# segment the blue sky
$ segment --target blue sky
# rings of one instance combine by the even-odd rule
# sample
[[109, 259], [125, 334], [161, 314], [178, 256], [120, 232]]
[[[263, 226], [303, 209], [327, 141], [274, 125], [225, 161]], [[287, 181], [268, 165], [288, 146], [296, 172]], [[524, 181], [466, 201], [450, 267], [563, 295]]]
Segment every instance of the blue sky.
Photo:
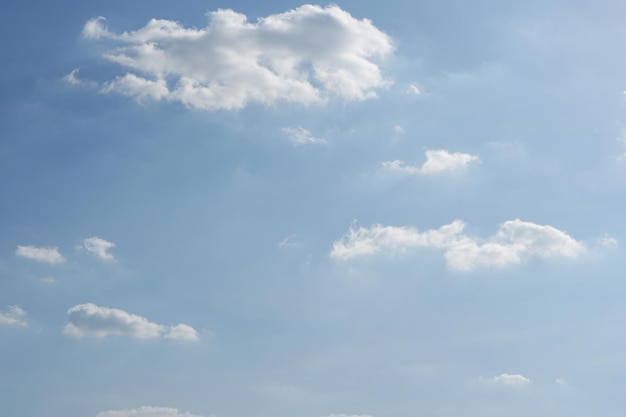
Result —
[[313, 5], [289, 2], [134, 2], [3, 2], [0, 120], [0, 413], [13, 417], [369, 417], [622, 416], [626, 382], [624, 276], [626, 140], [626, 59], [617, 47], [626, 41], [625, 5], [617, 1], [583, 2], [355, 2]]

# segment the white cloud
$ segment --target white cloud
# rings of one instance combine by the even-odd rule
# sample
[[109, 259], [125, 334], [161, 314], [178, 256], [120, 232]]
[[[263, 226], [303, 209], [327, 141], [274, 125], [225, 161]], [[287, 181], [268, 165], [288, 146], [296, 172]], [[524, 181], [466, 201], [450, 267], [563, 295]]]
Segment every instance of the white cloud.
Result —
[[403, 134], [405, 131], [403, 127], [399, 125], [395, 125], [394, 128], [394, 132], [397, 134]]
[[109, 261], [114, 259], [113, 255], [112, 255], [107, 251], [115, 246], [115, 243], [107, 241], [101, 238], [97, 237], [91, 237], [89, 238], [83, 239], [83, 247], [89, 252], [101, 259]]
[[4, 312], [0, 311], [0, 325], [15, 326], [25, 327], [29, 325], [25, 319], [26, 313], [23, 309], [16, 305], [12, 305], [7, 308]]
[[480, 163], [480, 159], [476, 156], [459, 152], [451, 153], [443, 149], [435, 150], [429, 149], [425, 151], [426, 160], [421, 166], [407, 165], [404, 161], [398, 160], [390, 161], [386, 161], [382, 163], [381, 167], [384, 172], [395, 173], [399, 173], [409, 175], [435, 175], [447, 172], [456, 172], [466, 169], [472, 163]]
[[296, 247], [300, 245], [295, 239], [297, 235], [293, 234], [286, 237], [280, 242], [279, 241], [278, 246], [279, 248], [283, 248]]
[[202, 417], [197, 415], [186, 412], [182, 412], [175, 408], [163, 407], [144, 406], [134, 409], [111, 410], [98, 413], [97, 417]]
[[327, 417], [372, 417], [369, 415], [360, 415], [338, 414], [332, 414]]
[[422, 94], [422, 92], [419, 86], [415, 83], [410, 83], [407, 87], [405, 91], [407, 94], [411, 95], [418, 96]]
[[349, 100], [365, 100], [376, 96], [375, 90], [389, 86], [391, 81], [384, 78], [377, 63], [392, 52], [393, 46], [390, 38], [366, 19], [359, 20], [335, 5], [325, 7], [305, 5], [295, 9], [249, 22], [246, 16], [231, 10], [221, 9], [208, 13], [208, 25], [204, 28], [186, 28], [176, 21], [153, 19], [138, 30], [116, 34], [105, 28], [103, 16], [93, 19], [84, 24], [83, 37], [94, 40], [105, 38], [118, 42], [120, 46], [105, 53], [104, 58], [125, 68], [128, 72], [104, 84], [102, 92], [116, 92], [139, 99], [167, 100], [181, 102], [187, 107], [206, 110], [241, 109], [251, 102], [270, 104], [281, 101], [307, 105], [321, 103], [333, 97]]
[[334, 259], [342, 261], [365, 256], [380, 254], [391, 256], [399, 255], [421, 248], [431, 248], [442, 249], [448, 267], [454, 270], [468, 271], [481, 267], [503, 267], [520, 263], [534, 257], [545, 259], [560, 257], [577, 258], [583, 251], [583, 244], [565, 233], [551, 226], [526, 222], [516, 219], [501, 224], [496, 234], [488, 239], [478, 239], [462, 234], [465, 227], [464, 221], [456, 220], [439, 228], [420, 232], [412, 227], [398, 227], [376, 224], [368, 228], [352, 226], [342, 238], [334, 243], [330, 255]]
[[60, 254], [57, 247], [41, 248], [28, 245], [30, 246], [18, 246], [15, 252], [16, 255], [38, 262], [52, 264], [60, 264], [65, 262], [65, 258]]
[[308, 130], [304, 128], [300, 127], [285, 127], [281, 129], [287, 136], [289, 140], [294, 146], [298, 146], [312, 144], [322, 144], [326, 143], [325, 139], [316, 137]]
[[523, 386], [528, 384], [532, 381], [522, 375], [518, 374], [508, 374], [504, 373], [489, 380], [490, 382], [500, 384], [512, 386]]
[[190, 326], [183, 324], [169, 327], [151, 322], [144, 317], [132, 314], [120, 309], [98, 306], [90, 303], [73, 306], [68, 311], [68, 323], [63, 330], [63, 334], [77, 338], [102, 338], [123, 336], [141, 339], [148, 339], [167, 338], [185, 341], [193, 341], [198, 339], [196, 331]]

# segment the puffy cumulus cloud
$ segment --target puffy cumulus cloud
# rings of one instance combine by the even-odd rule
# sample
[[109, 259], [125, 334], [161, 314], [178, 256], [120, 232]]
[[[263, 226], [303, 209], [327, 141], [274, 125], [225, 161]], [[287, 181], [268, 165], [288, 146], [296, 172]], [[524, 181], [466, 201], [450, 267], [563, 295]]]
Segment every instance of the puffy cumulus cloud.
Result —
[[180, 411], [177, 408], [163, 407], [143, 406], [135, 409], [111, 410], [98, 413], [97, 417], [200, 417], [202, 416]]
[[98, 237], [92, 237], [83, 239], [83, 248], [94, 255], [103, 260], [109, 261], [114, 259], [113, 255], [107, 252], [110, 249], [115, 247], [115, 243], [108, 241]]
[[129, 72], [103, 84], [102, 92], [116, 92], [142, 100], [146, 99], [178, 101], [188, 107], [207, 110], [230, 109], [241, 109], [251, 102], [270, 104], [281, 101], [306, 105], [324, 102], [333, 97], [349, 100], [365, 100], [376, 96], [376, 90], [390, 85], [391, 81], [383, 77], [378, 64], [393, 51], [392, 40], [368, 19], [356, 19], [336, 5], [326, 6], [304, 5], [295, 9], [249, 22], [246, 16], [231, 10], [222, 9], [208, 13], [208, 25], [204, 28], [187, 28], [174, 20], [152, 19], [142, 28], [131, 32], [113, 33], [104, 26], [105, 18], [99, 17], [88, 21], [83, 28], [83, 37], [93, 40], [104, 38], [118, 42], [119, 46], [104, 53], [104, 58], [124, 68]]
[[577, 258], [584, 250], [583, 244], [562, 231], [547, 225], [541, 225], [516, 219], [501, 224], [496, 234], [488, 239], [477, 239], [464, 234], [465, 223], [459, 219], [437, 229], [421, 232], [412, 227], [398, 227], [375, 224], [369, 228], [352, 226], [342, 238], [334, 243], [330, 255], [334, 259], [344, 261], [359, 257], [381, 254], [392, 256], [398, 255], [421, 248], [434, 248], [443, 250], [447, 265], [451, 270], [468, 271], [481, 267], [503, 267], [520, 263], [534, 257], [545, 259], [560, 257]]
[[400, 160], [386, 161], [382, 163], [381, 168], [383, 172], [398, 173], [408, 175], [435, 175], [447, 172], [456, 172], [466, 169], [472, 163], [480, 163], [480, 159], [476, 156], [459, 152], [451, 153], [443, 149], [435, 150], [430, 149], [425, 151], [426, 160], [421, 166], [409, 165]]
[[183, 341], [194, 341], [198, 339], [197, 332], [191, 326], [180, 324], [171, 327], [154, 323], [141, 316], [132, 314], [120, 309], [98, 306], [91, 303], [87, 303], [74, 306], [68, 310], [68, 323], [63, 330], [63, 334], [76, 338], [132, 337], [138, 339], [151, 339], [166, 338]]
[[518, 374], [507, 374], [505, 373], [488, 380], [490, 382], [504, 385], [515, 386], [523, 386], [528, 384], [532, 381], [522, 375]]
[[25, 327], [29, 325], [25, 319], [26, 313], [23, 309], [16, 305], [12, 305], [7, 308], [4, 312], [0, 311], [0, 325]]
[[299, 146], [313, 144], [322, 144], [326, 143], [325, 139], [316, 137], [308, 130], [304, 128], [300, 127], [285, 127], [281, 129], [287, 136], [290, 142], [295, 146]]
[[57, 247], [52, 247], [44, 248], [32, 246], [19, 246], [18, 244], [16, 251], [15, 250], [16, 255], [38, 262], [52, 264], [60, 264], [65, 262], [65, 258], [60, 254]]

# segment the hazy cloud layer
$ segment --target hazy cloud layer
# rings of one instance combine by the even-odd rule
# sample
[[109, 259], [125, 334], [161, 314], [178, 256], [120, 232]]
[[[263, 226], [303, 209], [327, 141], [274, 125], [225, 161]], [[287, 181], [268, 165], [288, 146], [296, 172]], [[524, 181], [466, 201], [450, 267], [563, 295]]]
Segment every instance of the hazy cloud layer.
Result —
[[109, 261], [114, 259], [113, 255], [112, 255], [107, 251], [115, 246], [115, 243], [107, 241], [101, 238], [97, 237], [91, 237], [89, 238], [83, 239], [83, 245], [84, 249], [101, 259]]
[[576, 258], [583, 252], [583, 244], [562, 231], [547, 225], [541, 225], [516, 219], [501, 224], [496, 234], [488, 239], [478, 239], [464, 234], [465, 223], [459, 219], [439, 228], [421, 232], [413, 227], [398, 227], [376, 224], [368, 228], [354, 226], [339, 240], [334, 243], [330, 254], [332, 258], [343, 261], [359, 257], [381, 254], [389, 256], [399, 255], [422, 248], [433, 248], [442, 249], [448, 267], [455, 270], [469, 271], [479, 267], [501, 267], [521, 263], [531, 258], [539, 258], [546, 259], [559, 257]]
[[200, 417], [202, 416], [180, 411], [177, 408], [161, 407], [143, 406], [135, 409], [111, 410], [98, 413], [97, 417]]
[[184, 341], [194, 341], [198, 339], [198, 335], [195, 329], [185, 324], [180, 324], [173, 326], [167, 326], [154, 323], [141, 316], [132, 314], [120, 309], [98, 306], [90, 303], [73, 306], [68, 311], [68, 323], [65, 327], [63, 333], [69, 336], [77, 338], [88, 338], [129, 337], [139, 339], [152, 339], [165, 338]]
[[[321, 103], [333, 97], [349, 100], [363, 100], [377, 96], [375, 90], [388, 86], [391, 82], [383, 77], [377, 62], [389, 55], [393, 49], [391, 39], [366, 19], [359, 20], [335, 5], [325, 7], [305, 5], [295, 9], [249, 22], [246, 16], [231, 10], [222, 9], [208, 13], [208, 25], [202, 29], [188, 28], [173, 20], [151, 19], [144, 28], [119, 34], [109, 31], [105, 26], [103, 17], [90, 20], [84, 25], [83, 36], [92, 40], [105, 38], [119, 42], [120, 46], [105, 53], [104, 58], [130, 71], [105, 83], [102, 92], [116, 92], [141, 100], [168, 100], [180, 102], [188, 107], [207, 110], [228, 109], [241, 109], [251, 102], [269, 104], [280, 101], [304, 104]], [[75, 71], [66, 78], [71, 84], [80, 84]]]
[[480, 159], [476, 156], [459, 152], [453, 153], [441, 149], [437, 150], [425, 150], [426, 161], [421, 166], [409, 165], [400, 160], [386, 161], [382, 163], [381, 168], [384, 172], [405, 174], [406, 175], [435, 175], [447, 172], [452, 172], [464, 170], [472, 163], [479, 163]]
[[15, 252], [18, 256], [22, 257], [38, 262], [52, 264], [60, 264], [65, 262], [65, 258], [60, 254], [57, 247], [42, 248], [28, 245], [30, 246], [18, 246]]
[[4, 312], [0, 310], [0, 325], [11, 326], [16, 326], [25, 327], [29, 325], [25, 319], [26, 313], [23, 309], [16, 305], [13, 305], [6, 308]]

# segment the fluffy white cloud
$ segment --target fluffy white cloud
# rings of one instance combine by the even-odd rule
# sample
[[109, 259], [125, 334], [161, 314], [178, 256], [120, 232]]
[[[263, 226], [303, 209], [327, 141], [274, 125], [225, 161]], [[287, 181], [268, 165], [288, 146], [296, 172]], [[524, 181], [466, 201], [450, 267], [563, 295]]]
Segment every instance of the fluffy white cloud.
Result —
[[135, 409], [111, 410], [98, 413], [97, 417], [200, 417], [202, 416], [180, 411], [177, 408], [161, 407], [143, 406]]
[[501, 224], [496, 234], [488, 239], [477, 239], [463, 234], [465, 224], [460, 219], [436, 229], [421, 232], [412, 227], [396, 227], [377, 224], [368, 228], [352, 226], [345, 236], [334, 243], [330, 255], [333, 259], [344, 260], [376, 254], [397, 255], [421, 248], [437, 248], [443, 250], [445, 259], [449, 268], [461, 271], [469, 271], [479, 267], [502, 267], [520, 263], [533, 257], [546, 259], [559, 257], [576, 258], [583, 252], [583, 244], [565, 233], [551, 226], [526, 222], [516, 219]]
[[381, 167], [384, 172], [399, 173], [409, 175], [434, 175], [446, 172], [453, 172], [462, 170], [468, 167], [469, 163], [480, 163], [480, 159], [476, 156], [459, 152], [451, 153], [445, 150], [434, 150], [430, 149], [425, 151], [426, 160], [421, 166], [409, 165], [400, 160], [388, 161], [383, 162]]
[[113, 255], [112, 255], [107, 251], [115, 246], [115, 243], [107, 241], [101, 238], [97, 237], [91, 237], [89, 238], [83, 239], [83, 245], [84, 249], [101, 259], [109, 261], [114, 259]]
[[336, 5], [326, 6], [304, 5], [295, 9], [249, 22], [246, 16], [231, 10], [220, 9], [209, 13], [208, 25], [204, 28], [186, 28], [176, 21], [152, 19], [142, 29], [116, 34], [105, 28], [103, 16], [90, 20], [84, 25], [83, 36], [92, 40], [105, 38], [118, 42], [120, 46], [105, 53], [104, 58], [130, 71], [104, 84], [103, 92], [118, 92], [141, 100], [145, 99], [178, 101], [188, 107], [207, 110], [228, 109], [241, 109], [251, 102], [270, 104], [280, 101], [304, 104], [322, 103], [333, 96], [347, 100], [363, 100], [377, 96], [374, 90], [388, 86], [391, 82], [383, 77], [377, 63], [393, 51], [391, 39], [366, 19], [358, 20]]
[[57, 247], [41, 248], [33, 246], [18, 246], [15, 252], [16, 255], [35, 261], [43, 263], [54, 264], [60, 264], [65, 262], [65, 258], [60, 254]]
[[16, 305], [8, 307], [4, 312], [0, 311], [0, 325], [27, 327], [28, 323], [25, 319], [26, 313], [23, 309]]
[[527, 378], [522, 375], [518, 374], [508, 374], [504, 373], [489, 380], [489, 381], [494, 383], [512, 386], [521, 386], [529, 384], [531, 381]]
[[90, 303], [73, 306], [68, 311], [68, 323], [65, 327], [63, 333], [69, 336], [77, 338], [103, 338], [121, 336], [143, 339], [149, 339], [166, 338], [184, 341], [194, 341], [198, 339], [197, 332], [190, 326], [183, 324], [169, 327], [151, 322], [144, 317], [132, 314], [120, 309], [98, 306]]
[[281, 129], [287, 136], [290, 142], [295, 146], [299, 146], [311, 144], [322, 144], [326, 143], [325, 139], [316, 137], [308, 130], [304, 128], [300, 127], [285, 127]]

